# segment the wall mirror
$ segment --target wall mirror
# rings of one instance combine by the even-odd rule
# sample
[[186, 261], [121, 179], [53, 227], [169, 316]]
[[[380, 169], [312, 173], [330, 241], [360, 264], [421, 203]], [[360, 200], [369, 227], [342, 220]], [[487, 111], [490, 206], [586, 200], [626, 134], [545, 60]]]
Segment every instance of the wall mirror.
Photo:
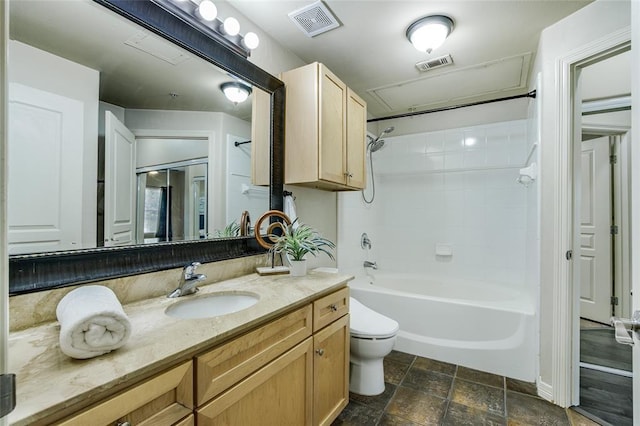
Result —
[[[237, 238], [229, 225], [239, 221], [244, 210], [256, 219], [264, 210], [282, 208], [281, 147], [283, 83], [151, 1], [79, 0], [75, 1], [10, 1], [9, 89], [9, 205], [10, 294], [15, 294], [82, 282], [176, 267], [193, 260], [214, 261], [253, 254], [261, 251], [251, 238]], [[271, 187], [251, 186], [251, 100], [237, 105], [226, 99], [219, 87], [223, 82], [241, 80], [271, 95]]]

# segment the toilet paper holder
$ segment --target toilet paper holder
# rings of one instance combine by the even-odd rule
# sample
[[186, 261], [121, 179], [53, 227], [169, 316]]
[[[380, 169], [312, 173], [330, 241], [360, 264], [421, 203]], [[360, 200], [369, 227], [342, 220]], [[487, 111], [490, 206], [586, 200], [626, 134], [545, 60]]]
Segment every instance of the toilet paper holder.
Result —
[[625, 344], [633, 346], [634, 344], [632, 333], [640, 330], [640, 311], [635, 311], [631, 319], [620, 318], [616, 317], [611, 317], [610, 322], [615, 330], [615, 338], [618, 343]]

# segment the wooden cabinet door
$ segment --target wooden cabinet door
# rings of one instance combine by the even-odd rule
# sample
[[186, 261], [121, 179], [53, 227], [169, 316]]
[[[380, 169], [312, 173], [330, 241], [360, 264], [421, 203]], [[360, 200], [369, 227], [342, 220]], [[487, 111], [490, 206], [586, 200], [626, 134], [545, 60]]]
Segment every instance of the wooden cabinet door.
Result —
[[362, 189], [365, 187], [366, 180], [365, 173], [365, 155], [366, 133], [366, 103], [356, 94], [350, 89], [347, 90], [347, 122], [346, 145], [346, 169], [347, 177], [346, 184], [351, 187]]
[[193, 373], [192, 362], [189, 361], [154, 377], [61, 422], [55, 424], [67, 426], [106, 425], [127, 422], [131, 424], [142, 425], [166, 426], [173, 425], [187, 425], [192, 424], [193, 396]]
[[319, 135], [319, 179], [342, 184], [346, 183], [346, 101], [347, 87], [332, 72], [320, 64], [319, 83], [320, 108]]
[[252, 174], [251, 179], [252, 185], [263, 186], [269, 186], [270, 182], [270, 157], [271, 143], [270, 136], [271, 114], [271, 95], [254, 86], [253, 91], [252, 116], [252, 132], [251, 155]]
[[314, 335], [314, 404], [313, 425], [330, 425], [333, 421], [347, 405], [349, 397], [349, 352], [350, 348], [349, 323], [349, 315], [347, 314]]
[[312, 420], [312, 389], [310, 385], [313, 375], [313, 339], [310, 337], [295, 347], [202, 407], [197, 412], [197, 422], [198, 426], [209, 425], [259, 425], [263, 426], [300, 425], [310, 425]]

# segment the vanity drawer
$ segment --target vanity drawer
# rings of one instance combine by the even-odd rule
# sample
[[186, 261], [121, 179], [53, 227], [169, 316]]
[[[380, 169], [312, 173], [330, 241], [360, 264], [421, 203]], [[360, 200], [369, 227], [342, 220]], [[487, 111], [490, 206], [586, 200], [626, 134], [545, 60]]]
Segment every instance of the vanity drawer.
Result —
[[349, 288], [346, 287], [317, 300], [313, 304], [313, 328], [314, 332], [324, 327], [348, 313], [349, 309]]
[[200, 406], [265, 365], [311, 335], [312, 331], [312, 309], [310, 304], [216, 348], [202, 355], [196, 357], [195, 362], [197, 375], [196, 384], [196, 405]]
[[102, 402], [56, 424], [70, 426], [119, 424], [127, 422], [138, 425], [188, 425], [193, 424], [193, 370], [191, 360], [130, 388]]

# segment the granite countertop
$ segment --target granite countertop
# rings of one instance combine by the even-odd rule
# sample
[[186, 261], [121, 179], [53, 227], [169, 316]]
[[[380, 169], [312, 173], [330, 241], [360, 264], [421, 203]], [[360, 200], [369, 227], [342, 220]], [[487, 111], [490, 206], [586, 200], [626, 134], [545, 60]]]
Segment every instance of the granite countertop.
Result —
[[[132, 333], [128, 342], [117, 351], [87, 360], [75, 360], [63, 354], [59, 348], [59, 324], [55, 322], [12, 333], [9, 337], [9, 370], [17, 375], [17, 406], [8, 418], [11, 425], [27, 425], [73, 405], [89, 405], [142, 379], [164, 370], [234, 336], [342, 287], [354, 277], [346, 275], [312, 271], [305, 277], [292, 277], [288, 275], [260, 276], [253, 274], [200, 287], [200, 292], [195, 295], [172, 299], [157, 297], [123, 306], [132, 324]], [[252, 292], [260, 296], [259, 302], [243, 311], [214, 318], [185, 320], [171, 317], [163, 313], [168, 306], [191, 297], [196, 297], [222, 291]]]

